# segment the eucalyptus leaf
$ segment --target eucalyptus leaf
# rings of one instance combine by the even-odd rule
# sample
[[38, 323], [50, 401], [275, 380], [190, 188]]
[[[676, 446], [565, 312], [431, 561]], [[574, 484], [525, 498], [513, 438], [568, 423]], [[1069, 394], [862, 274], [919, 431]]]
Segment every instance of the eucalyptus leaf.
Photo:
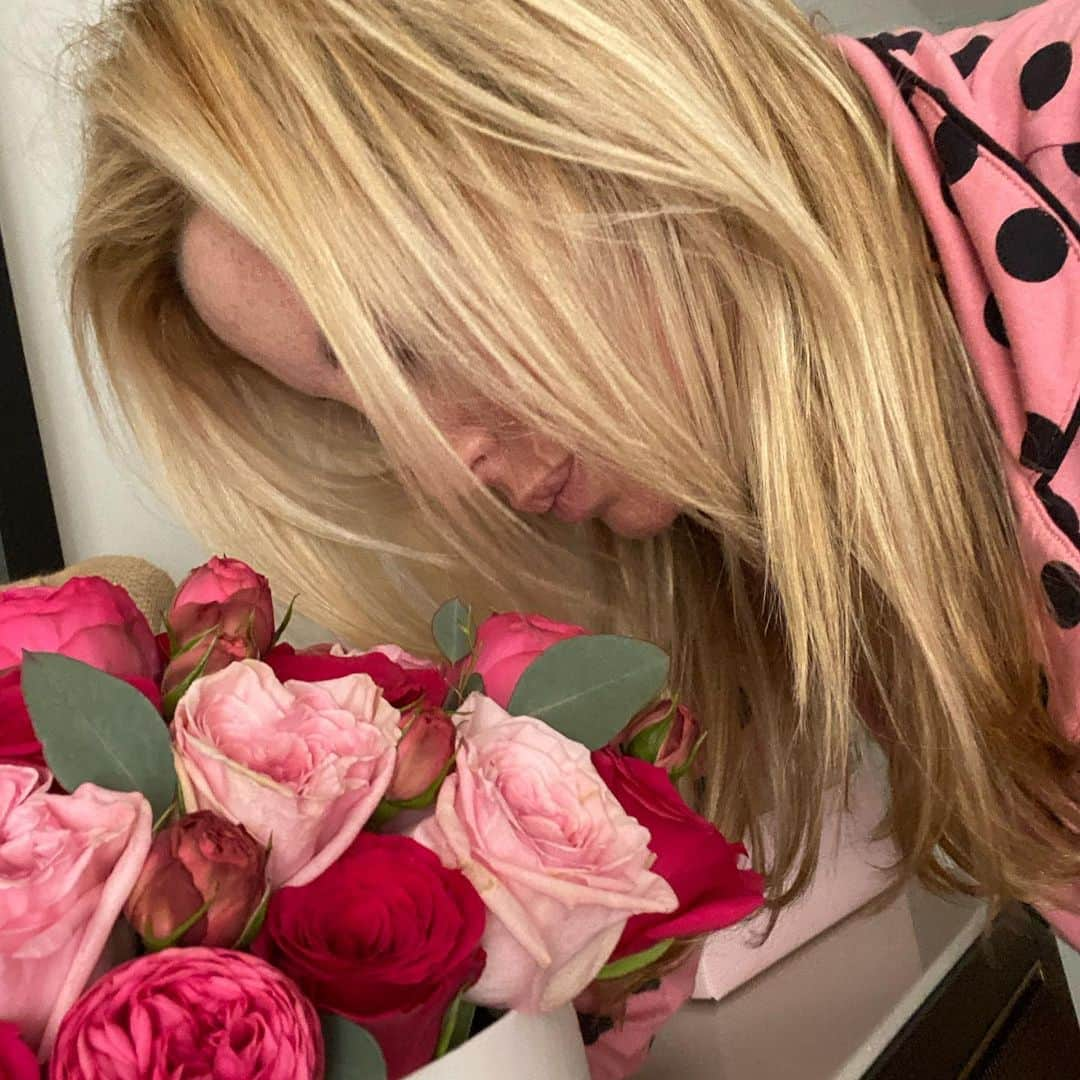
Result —
[[432, 621], [432, 633], [437, 646], [450, 663], [457, 663], [471, 652], [475, 639], [475, 625], [473, 621], [471, 607], [456, 597], [441, 605]]
[[43, 746], [47, 764], [62, 786], [70, 792], [86, 781], [114, 791], [139, 791], [150, 801], [155, 821], [162, 816], [176, 797], [177, 782], [168, 730], [162, 717], [145, 696], [129, 684], [80, 661], [57, 654], [25, 652], [22, 667], [22, 689], [36, 735]]
[[325, 1080], [386, 1080], [387, 1072], [385, 1061], [377, 1042], [368, 1031], [339, 1015], [326, 1013], [321, 1018], [325, 1049]]
[[667, 680], [670, 660], [662, 650], [650, 642], [614, 635], [587, 635], [566, 639], [550, 647], [528, 666], [520, 678], [509, 703], [509, 712], [514, 715], [535, 717], [546, 722], [563, 734], [593, 749], [601, 748], [620, 732], [634, 715], [655, 698]]
[[674, 942], [674, 938], [666, 938], [648, 949], [619, 959], [604, 966], [596, 976], [597, 980], [612, 980], [626, 976], [642, 969], [662, 958], [669, 950]]

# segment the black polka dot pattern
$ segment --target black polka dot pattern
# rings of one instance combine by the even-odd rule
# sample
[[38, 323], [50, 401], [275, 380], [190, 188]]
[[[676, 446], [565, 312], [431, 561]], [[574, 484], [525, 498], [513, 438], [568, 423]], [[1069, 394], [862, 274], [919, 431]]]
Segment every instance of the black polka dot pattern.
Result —
[[959, 217], [960, 215], [954, 196], [948, 182], [947, 178], [943, 175], [940, 182], [941, 190], [941, 196], [947, 208], [955, 215]]
[[1020, 461], [1024, 466], [1048, 475], [1054, 474], [1060, 465], [1063, 451], [1067, 444], [1064, 433], [1060, 427], [1046, 417], [1034, 412], [1027, 412], [1027, 426], [1021, 448]]
[[1056, 622], [1064, 629], [1072, 629], [1080, 624], [1080, 576], [1074, 568], [1064, 562], [1054, 561], [1046, 564], [1041, 574], [1041, 581]]
[[1073, 58], [1071, 44], [1061, 41], [1049, 44], [1040, 49], [1027, 61], [1022, 70], [1020, 80], [1021, 94], [1027, 109], [1034, 111], [1043, 107], [1055, 98], [1065, 86], [1071, 72]]
[[1080, 547], [1080, 519], [1075, 508], [1064, 498], [1052, 490], [1047, 481], [1043, 479], [1036, 485], [1035, 490], [1052, 521], [1074, 544]]
[[578, 1013], [578, 1019], [579, 1027], [584, 1044], [588, 1046], [595, 1044], [603, 1034], [613, 1029], [615, 1021], [609, 1017]]
[[952, 59], [964, 79], [971, 75], [984, 54], [991, 43], [992, 39], [984, 35], [978, 35], [970, 40], [962, 49], [952, 55]]
[[1007, 273], [1018, 280], [1034, 283], [1044, 282], [1055, 276], [1065, 264], [1068, 254], [1068, 242], [1062, 225], [1049, 213], [1041, 209], [1031, 208], [1017, 211], [1005, 221], [998, 233], [996, 247], [998, 260]]
[[1004, 347], [1009, 348], [1010, 344], [1004, 320], [999, 304], [995, 295], [991, 293], [988, 297], [984, 310], [984, 323], [989, 334], [996, 342]]
[[934, 145], [944, 170], [945, 177], [949, 184], [955, 184], [970, 172], [978, 157], [978, 148], [974, 139], [951, 118], [945, 118], [937, 128], [934, 135]]
[[913, 30], [899, 35], [887, 32], [883, 32], [869, 38], [860, 39], [867, 44], [893, 51], [902, 51], [912, 55], [922, 37], [922, 31]]
[[1064, 159], [1068, 167], [1076, 174], [1080, 177], [1080, 143], [1074, 143], [1064, 146], [1062, 149]]

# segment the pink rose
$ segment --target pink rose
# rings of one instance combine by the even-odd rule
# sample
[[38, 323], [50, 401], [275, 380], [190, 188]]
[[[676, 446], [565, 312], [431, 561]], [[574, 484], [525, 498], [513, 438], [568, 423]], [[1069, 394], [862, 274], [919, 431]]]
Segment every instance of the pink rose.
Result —
[[0, 1077], [4, 1080], [39, 1080], [40, 1068], [33, 1052], [22, 1039], [16, 1026], [12, 1023], [0, 1022]]
[[235, 1078], [245, 1080], [314, 1080], [323, 1076], [323, 1042], [316, 1012], [289, 978], [259, 958], [235, 951], [197, 947], [167, 950], [137, 958], [107, 973], [75, 1006], [64, 1019], [50, 1064], [50, 1080], [85, 1080], [89, 1077], [123, 1077], [127, 1080], [171, 1080], [175, 1077]]
[[397, 758], [391, 783], [386, 795], [387, 800], [394, 803], [405, 803], [425, 797], [424, 801], [429, 804], [434, 798], [433, 787], [445, 773], [454, 756], [456, 731], [454, 721], [448, 713], [433, 709], [422, 709], [403, 717], [402, 737], [397, 748]]
[[161, 659], [149, 624], [125, 590], [99, 577], [71, 578], [59, 588], [37, 586], [0, 590], [0, 671], [21, 665], [22, 651], [59, 653], [72, 657], [117, 677], [134, 676], [157, 681], [161, 674]]
[[714, 825], [688, 807], [664, 769], [630, 757], [622, 757], [609, 748], [594, 752], [592, 759], [600, 776], [624, 810], [650, 831], [650, 846], [657, 857], [652, 869], [667, 881], [678, 897], [678, 907], [669, 914], [643, 914], [629, 920], [612, 957], [616, 959], [643, 951], [668, 938], [687, 938], [715, 931], [734, 924], [763, 906], [763, 880], [757, 873], [739, 864], [746, 851], [742, 845], [729, 843]]
[[400, 712], [388, 704], [370, 676], [358, 674], [319, 683], [281, 682], [262, 661], [245, 660], [195, 682], [179, 702], [173, 721], [174, 758], [186, 811], [206, 809], [243, 826], [262, 844], [271, 848], [268, 872], [272, 885], [301, 885], [318, 876], [349, 846], [383, 798], [393, 773]]
[[112, 792], [84, 783], [71, 795], [46, 794], [36, 769], [0, 764], [0, 995], [5, 1019], [15, 1022], [25, 1039], [47, 1056], [61, 1019], [90, 978], [150, 847], [152, 823], [150, 806], [142, 794]]
[[475, 655], [475, 670], [483, 677], [485, 694], [504, 708], [508, 706], [517, 683], [525, 669], [540, 655], [553, 645], [563, 640], [589, 633], [583, 627], [556, 622], [539, 615], [509, 612], [494, 615], [485, 620], [478, 628]]
[[434, 814], [414, 828], [413, 837], [436, 852], [447, 866], [461, 869], [478, 891], [490, 912], [483, 943], [489, 959], [485, 972], [469, 996], [480, 1003], [531, 1011], [549, 1011], [574, 998], [606, 963], [631, 915], [672, 911], [677, 899], [668, 885], [650, 870], [649, 833], [623, 811], [592, 766], [588, 750], [532, 717], [512, 717], [486, 696], [472, 694], [461, 707], [456, 770], [443, 783]]
[[[167, 619], [176, 651], [165, 673], [164, 688], [166, 692], [179, 685], [210, 654], [202, 674], [209, 675], [238, 660], [261, 657], [269, 650], [275, 630], [275, 619], [271, 591], [267, 579], [240, 560], [215, 556], [205, 564], [191, 571], [174, 596]], [[184, 652], [182, 647], [201, 637], [200, 644]]]

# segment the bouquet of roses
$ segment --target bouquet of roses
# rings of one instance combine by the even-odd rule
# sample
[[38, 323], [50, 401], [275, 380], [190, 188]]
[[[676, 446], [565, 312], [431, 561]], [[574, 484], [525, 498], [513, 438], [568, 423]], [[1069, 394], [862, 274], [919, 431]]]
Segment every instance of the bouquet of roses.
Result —
[[330, 644], [298, 650], [282, 641], [266, 579], [236, 559], [214, 558], [181, 584], [158, 637], [125, 591], [97, 577], [0, 592], [0, 1075], [15, 1077], [87, 1078], [405, 1076], [452, 1049], [503, 1011], [548, 1012], [601, 985], [633, 990], [699, 936], [737, 921], [761, 906], [761, 880], [744, 866], [746, 852], [689, 809], [674, 785], [698, 749], [697, 725], [687, 709], [666, 697], [668, 657], [652, 644], [515, 613], [495, 614], [477, 627], [467, 604], [450, 600], [432, 620], [440, 659], [422, 659], [389, 645], [361, 652]]

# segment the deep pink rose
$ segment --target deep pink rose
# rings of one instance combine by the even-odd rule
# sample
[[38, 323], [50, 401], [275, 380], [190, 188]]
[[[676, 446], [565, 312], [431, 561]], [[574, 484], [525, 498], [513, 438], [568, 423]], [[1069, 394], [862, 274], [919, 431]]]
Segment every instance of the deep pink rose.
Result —
[[150, 847], [152, 823], [150, 806], [140, 793], [116, 793], [85, 783], [70, 795], [46, 794], [36, 769], [0, 764], [0, 1004], [5, 1019], [15, 1022], [26, 1040], [47, 1055], [61, 1018], [89, 980]]
[[612, 959], [640, 952], [667, 938], [683, 938], [712, 932], [736, 923], [763, 905], [763, 882], [761, 876], [749, 869], [740, 869], [740, 857], [747, 854], [742, 844], [729, 844], [717, 828], [688, 807], [664, 769], [630, 757], [622, 757], [609, 748], [593, 752], [592, 759], [600, 776], [624, 810], [650, 832], [649, 848], [657, 855], [652, 870], [666, 880], [678, 896], [678, 909], [666, 914], [642, 914], [629, 919]]
[[281, 681], [323, 682], [352, 674], [366, 674], [380, 687], [387, 702], [397, 708], [403, 708], [423, 698], [429, 706], [441, 707], [446, 699], [449, 688], [445, 678], [436, 666], [421, 661], [400, 650], [393, 652], [386, 646], [366, 652], [350, 652], [335, 646], [308, 651], [298, 651], [286, 643], [277, 645], [264, 659]]
[[[163, 686], [166, 693], [180, 684], [206, 659], [203, 675], [212, 674], [237, 660], [262, 657], [270, 648], [275, 630], [275, 619], [271, 591], [267, 579], [240, 560], [215, 556], [205, 564], [191, 571], [174, 596], [167, 618], [175, 650], [164, 675]], [[197, 639], [199, 644], [184, 651], [184, 647]]]
[[0, 1021], [0, 1079], [5, 1080], [39, 1080], [40, 1070], [36, 1057], [28, 1045], [22, 1040], [17, 1027], [12, 1023]]
[[556, 622], [539, 615], [509, 612], [494, 615], [485, 620], [478, 628], [475, 655], [475, 670], [483, 677], [485, 694], [504, 708], [508, 706], [517, 683], [525, 669], [540, 655], [553, 645], [565, 639], [588, 634], [585, 629], [575, 625]]
[[413, 837], [434, 850], [446, 865], [462, 869], [490, 909], [484, 944], [489, 964], [471, 995], [477, 1002], [530, 1012], [551, 1010], [574, 998], [606, 963], [631, 915], [673, 911], [677, 900], [669, 886], [650, 869], [654, 861], [647, 831], [622, 810], [591, 764], [588, 750], [533, 717], [512, 717], [484, 695], [472, 694], [461, 706], [456, 770], [443, 782], [433, 815], [414, 828]]
[[72, 1008], [61, 1025], [49, 1072], [50, 1080], [86, 1080], [91, 1077], [131, 1080], [172, 1080], [177, 1077], [234, 1078], [238, 1080], [316, 1080], [323, 1076], [323, 1046], [318, 1017], [291, 979], [257, 957], [231, 950], [196, 947], [161, 951], [132, 960], [109, 972]]
[[369, 676], [357, 674], [318, 683], [279, 682], [269, 665], [248, 659], [195, 682], [179, 701], [173, 721], [174, 758], [186, 810], [207, 809], [244, 826], [261, 844], [271, 847], [268, 875], [273, 886], [303, 884], [322, 873], [350, 844], [382, 800], [393, 772], [400, 717]]
[[460, 989], [476, 980], [485, 964], [481, 944], [486, 912], [477, 892], [460, 872], [444, 868], [433, 853], [404, 836], [361, 833], [347, 852], [317, 878], [301, 888], [283, 888], [272, 896], [264, 926], [252, 949], [293, 978], [319, 1009], [341, 1014], [365, 1028], [380, 1042], [391, 1080], [415, 1071], [432, 1059], [446, 1011]]
[[117, 677], [137, 676], [157, 682], [161, 674], [161, 659], [149, 624], [125, 590], [99, 577], [77, 577], [56, 588], [43, 586], [9, 588], [0, 592], [0, 671], [20, 665], [23, 651], [58, 653], [75, 658]]

